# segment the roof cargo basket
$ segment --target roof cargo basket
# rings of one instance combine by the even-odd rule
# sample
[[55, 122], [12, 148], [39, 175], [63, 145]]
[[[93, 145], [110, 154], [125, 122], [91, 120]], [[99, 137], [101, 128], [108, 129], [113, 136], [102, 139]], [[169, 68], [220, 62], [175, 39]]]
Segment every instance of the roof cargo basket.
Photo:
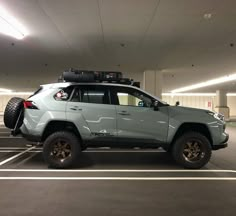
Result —
[[71, 69], [67, 70], [69, 71], [64, 71], [63, 74], [63, 80], [66, 82], [95, 82], [95, 75], [93, 71], [83, 70], [76, 70], [71, 68]]
[[140, 83], [138, 82], [133, 82], [133, 80], [129, 78], [123, 78], [122, 72], [108, 71], [98, 71], [82, 70], [74, 69], [72, 68], [67, 71], [64, 71], [62, 77], [60, 77], [59, 81], [70, 82], [103, 82], [118, 83], [122, 84], [133, 85], [139, 87], [140, 87]]

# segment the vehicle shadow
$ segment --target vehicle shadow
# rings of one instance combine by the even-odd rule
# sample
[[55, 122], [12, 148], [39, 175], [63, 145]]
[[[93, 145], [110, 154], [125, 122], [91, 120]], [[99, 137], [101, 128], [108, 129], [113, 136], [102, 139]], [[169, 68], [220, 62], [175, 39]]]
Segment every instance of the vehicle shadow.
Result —
[[173, 159], [170, 153], [164, 152], [83, 152], [77, 164], [72, 168], [90, 168], [94, 167], [99, 168], [117, 168], [124, 169], [131, 168], [135, 169], [146, 168], [165, 169], [165, 168], [169, 169], [171, 168], [175, 169], [179, 167]]
[[[133, 151], [127, 152], [101, 152], [97, 151], [90, 152], [82, 152], [78, 161], [71, 169], [80, 169], [84, 168], [95, 169], [179, 169], [180, 167], [172, 158], [170, 153], [164, 152], [131, 152]], [[38, 169], [47, 168], [47, 165], [44, 160], [41, 152], [33, 157], [17, 166], [19, 168], [33, 168]]]

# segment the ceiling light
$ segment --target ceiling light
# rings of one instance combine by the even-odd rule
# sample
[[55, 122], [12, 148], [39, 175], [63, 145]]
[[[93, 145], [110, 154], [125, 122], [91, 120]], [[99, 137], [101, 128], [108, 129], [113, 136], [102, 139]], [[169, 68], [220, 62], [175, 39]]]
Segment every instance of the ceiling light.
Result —
[[12, 90], [3, 88], [0, 88], [0, 93], [3, 92], [7, 93], [12, 92]]
[[204, 14], [203, 18], [204, 16], [204, 20], [205, 18], [207, 20], [212, 18], [212, 14], [211, 13], [208, 13]]
[[18, 39], [22, 39], [28, 34], [27, 31], [22, 24], [19, 23], [13, 16], [9, 14], [9, 12], [0, 6], [0, 32], [6, 35], [8, 35], [14, 37]]
[[216, 96], [216, 93], [162, 93], [162, 96], [173, 96], [171, 97], [176, 96]]
[[0, 92], [0, 95], [31, 95], [34, 93], [32, 92]]
[[171, 92], [174, 93], [185, 92], [187, 91], [201, 88], [211, 86], [218, 84], [219, 84], [231, 81], [236, 80], [236, 73], [234, 74], [229, 75], [222, 77], [221, 77], [203, 82], [188, 86], [172, 90]]
[[225, 95], [230, 96], [236, 96], [236, 93], [228, 93]]

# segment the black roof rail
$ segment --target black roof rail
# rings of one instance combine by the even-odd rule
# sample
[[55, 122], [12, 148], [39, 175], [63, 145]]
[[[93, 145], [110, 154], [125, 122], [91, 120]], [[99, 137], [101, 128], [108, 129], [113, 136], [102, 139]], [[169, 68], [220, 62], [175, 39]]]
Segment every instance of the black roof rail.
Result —
[[96, 83], [101, 82], [112, 83], [116, 83], [130, 85], [138, 87], [140, 87], [140, 82], [134, 82], [133, 79], [127, 78], [123, 78], [123, 76], [122, 72], [112, 71], [100, 71], [84, 70], [80, 70], [71, 68], [68, 70], [64, 71], [62, 76], [59, 77], [58, 82], [83, 82], [92, 82]]

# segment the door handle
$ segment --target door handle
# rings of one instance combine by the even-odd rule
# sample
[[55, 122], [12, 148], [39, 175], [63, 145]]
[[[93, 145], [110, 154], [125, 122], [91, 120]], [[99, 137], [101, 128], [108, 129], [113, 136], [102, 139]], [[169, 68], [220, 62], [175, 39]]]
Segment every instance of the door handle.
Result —
[[75, 111], [80, 110], [78, 111], [82, 111], [82, 108], [77, 107], [79, 106], [73, 106], [75, 107], [70, 107], [71, 110]]
[[118, 114], [123, 115], [129, 115], [131, 114], [126, 111], [119, 111]]

